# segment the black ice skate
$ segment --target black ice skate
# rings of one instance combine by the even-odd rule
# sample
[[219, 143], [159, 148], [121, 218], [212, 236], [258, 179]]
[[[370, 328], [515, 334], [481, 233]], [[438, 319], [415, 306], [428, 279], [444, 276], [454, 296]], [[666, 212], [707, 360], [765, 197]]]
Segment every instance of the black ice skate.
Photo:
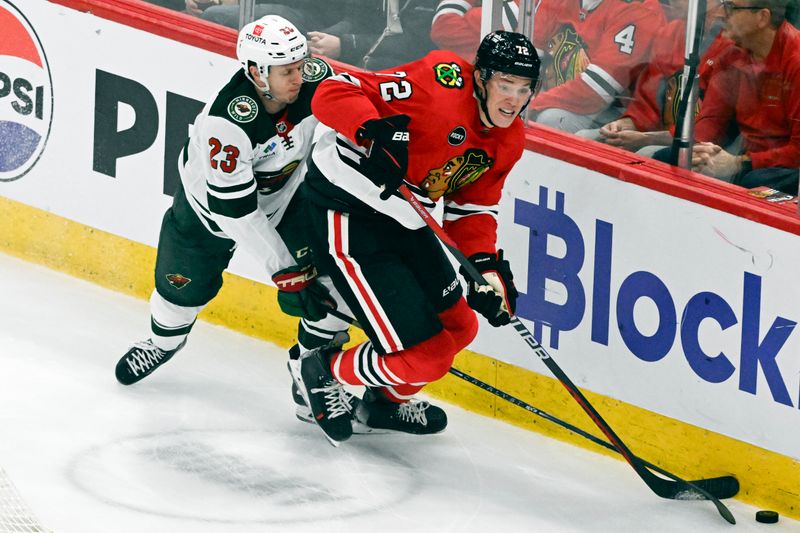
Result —
[[355, 412], [355, 419], [360, 423], [374, 430], [383, 430], [389, 432], [400, 432], [420, 435], [440, 433], [447, 427], [447, 417], [445, 412], [440, 408], [425, 401], [414, 400], [404, 403], [396, 403], [387, 399], [378, 391], [368, 388], [365, 393]]
[[166, 362], [186, 344], [185, 338], [178, 347], [172, 350], [163, 350], [154, 345], [150, 339], [145, 341], [138, 342], [131, 347], [128, 351], [119, 361], [116, 366], [115, 372], [117, 381], [124, 385], [130, 385], [139, 381], [149, 375]]
[[330, 442], [335, 446], [340, 442], [348, 439], [353, 433], [352, 424], [352, 409], [348, 396], [342, 385], [333, 378], [329, 365], [329, 356], [333, 349], [329, 347], [325, 347], [312, 350], [302, 355], [299, 360], [289, 360], [289, 367], [299, 391], [306, 403], [310, 407], [314, 421], [319, 425]]
[[[303, 422], [314, 424], [316, 423], [311, 411], [293, 379], [292, 384], [291, 391], [295, 406], [295, 415], [297, 419]], [[346, 391], [344, 392], [348, 397], [347, 401], [350, 405], [350, 411], [353, 413], [360, 399], [356, 396]], [[296, 344], [289, 349], [290, 361], [298, 361], [300, 356], [300, 346]], [[372, 433], [368, 429], [353, 420], [353, 434], [362, 433]], [[291, 363], [288, 366], [290, 374], [292, 376], [292, 368]]]

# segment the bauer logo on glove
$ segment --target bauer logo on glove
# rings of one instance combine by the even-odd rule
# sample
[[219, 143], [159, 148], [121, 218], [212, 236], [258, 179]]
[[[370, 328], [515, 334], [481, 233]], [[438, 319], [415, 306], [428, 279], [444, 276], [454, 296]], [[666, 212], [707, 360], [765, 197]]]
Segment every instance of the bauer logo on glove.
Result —
[[368, 120], [362, 125], [357, 134], [357, 140], [364, 145], [369, 144], [369, 156], [362, 161], [361, 173], [377, 186], [383, 188], [379, 198], [385, 200], [391, 197], [402, 183], [408, 169], [408, 146], [410, 138], [408, 127], [410, 118], [406, 115], [399, 114], [383, 118]]

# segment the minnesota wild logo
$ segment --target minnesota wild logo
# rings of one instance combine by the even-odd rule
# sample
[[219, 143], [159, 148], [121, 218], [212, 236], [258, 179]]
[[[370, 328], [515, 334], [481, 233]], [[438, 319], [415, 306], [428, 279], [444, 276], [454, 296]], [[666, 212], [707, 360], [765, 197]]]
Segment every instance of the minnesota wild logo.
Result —
[[191, 279], [186, 277], [181, 274], [167, 274], [165, 277], [170, 284], [174, 287], [179, 290], [183, 288], [187, 285], [192, 281]]
[[461, 75], [461, 67], [456, 63], [439, 63], [433, 66], [435, 76], [435, 80], [441, 85], [447, 88], [462, 88], [464, 85], [464, 81]]
[[228, 106], [228, 112], [232, 119], [239, 123], [245, 123], [253, 121], [258, 113], [258, 108], [255, 100], [247, 96], [238, 96], [231, 101]]
[[329, 67], [327, 63], [317, 58], [305, 58], [302, 69], [302, 77], [305, 82], [316, 82], [326, 77], [329, 72]]

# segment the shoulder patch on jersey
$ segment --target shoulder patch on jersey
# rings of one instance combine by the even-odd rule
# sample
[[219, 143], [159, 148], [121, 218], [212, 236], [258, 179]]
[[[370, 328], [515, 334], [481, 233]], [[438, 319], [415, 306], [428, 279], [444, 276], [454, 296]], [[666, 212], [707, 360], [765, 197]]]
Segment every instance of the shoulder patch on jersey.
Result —
[[233, 120], [239, 123], [248, 123], [255, 119], [258, 113], [258, 107], [256, 101], [248, 96], [241, 95], [232, 99], [227, 108], [228, 113]]
[[464, 81], [461, 72], [461, 66], [454, 62], [448, 63], [438, 63], [433, 66], [435, 78], [435, 81], [446, 88], [456, 88], [461, 89], [464, 85]]
[[321, 80], [328, 75], [330, 68], [326, 62], [320, 59], [311, 57], [313, 58], [306, 58], [303, 65], [302, 72], [302, 77], [304, 82], [316, 82]]

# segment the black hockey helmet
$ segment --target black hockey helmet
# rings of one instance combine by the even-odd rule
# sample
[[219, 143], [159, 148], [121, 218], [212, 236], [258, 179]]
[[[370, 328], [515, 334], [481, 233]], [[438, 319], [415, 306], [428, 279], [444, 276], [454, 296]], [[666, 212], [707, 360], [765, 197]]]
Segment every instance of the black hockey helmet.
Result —
[[540, 60], [536, 51], [530, 40], [520, 33], [498, 30], [486, 35], [479, 46], [474, 66], [481, 72], [481, 78], [485, 81], [491, 78], [493, 72], [501, 72], [531, 79], [531, 88], [535, 89], [538, 82], [540, 66]]

